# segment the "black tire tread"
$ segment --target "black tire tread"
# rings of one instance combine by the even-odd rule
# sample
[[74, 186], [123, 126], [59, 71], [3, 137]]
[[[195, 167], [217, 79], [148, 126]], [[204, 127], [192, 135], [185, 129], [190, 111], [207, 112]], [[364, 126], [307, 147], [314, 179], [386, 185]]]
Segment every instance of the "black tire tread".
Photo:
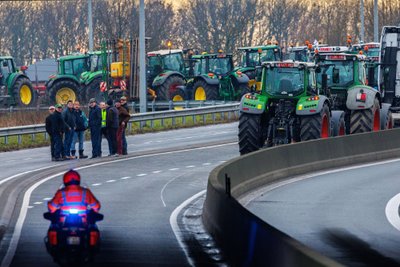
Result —
[[317, 139], [321, 138], [321, 132], [323, 113], [327, 113], [329, 121], [328, 120], [328, 125], [330, 125], [329, 108], [325, 103], [320, 113], [315, 115], [310, 115], [301, 117], [300, 133], [300, 137], [301, 141], [304, 141]]
[[218, 100], [219, 96], [218, 87], [217, 85], [211, 85], [207, 83], [203, 80], [199, 80], [195, 82], [193, 86], [193, 100], [195, 100], [195, 92], [198, 87], [203, 87], [205, 91], [206, 96], [206, 100]]
[[379, 110], [379, 101], [380, 100], [376, 99], [374, 100], [374, 104], [370, 109], [360, 110], [355, 110], [351, 112], [350, 121], [350, 134], [369, 132], [373, 131], [374, 120], [374, 114], [377, 107]]
[[158, 87], [157, 94], [157, 99], [160, 100], [164, 100], [169, 101], [167, 100], [172, 100], [172, 94], [169, 89], [173, 84], [181, 85], [185, 85], [185, 81], [184, 80], [181, 76], [176, 75], [172, 75], [168, 77], [163, 84]]
[[251, 114], [245, 113], [240, 114], [238, 129], [239, 128], [238, 136], [239, 140], [239, 151], [241, 155], [243, 155], [255, 151], [259, 150], [263, 146], [264, 140], [263, 136], [264, 136], [263, 132], [262, 121], [262, 115]]

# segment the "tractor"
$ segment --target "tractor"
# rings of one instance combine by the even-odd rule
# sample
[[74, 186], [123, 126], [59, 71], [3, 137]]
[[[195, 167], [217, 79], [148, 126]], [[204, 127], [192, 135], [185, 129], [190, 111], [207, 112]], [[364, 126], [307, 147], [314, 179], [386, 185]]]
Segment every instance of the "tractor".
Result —
[[367, 58], [366, 64], [367, 70], [367, 75], [368, 85], [376, 89], [378, 89], [378, 78], [379, 62], [380, 48], [380, 44], [378, 43], [370, 42], [372, 43], [358, 44], [353, 44], [351, 48], [351, 53], [358, 54], [362, 54], [366, 56]]
[[193, 55], [192, 59], [196, 61], [194, 69], [194, 76], [192, 82], [189, 86], [193, 100], [219, 100], [238, 101], [246, 93], [250, 91], [249, 84], [248, 86], [249, 80], [248, 76], [239, 70], [235, 70], [233, 65], [232, 54], [223, 54], [220, 50], [218, 54], [213, 54], [203, 53], [200, 55]]
[[319, 69], [314, 63], [306, 62], [283, 61], [263, 63], [261, 91], [248, 93], [241, 98], [238, 137], [239, 141], [239, 150], [241, 155], [255, 151], [266, 145], [268, 147], [302, 141], [341, 135], [345, 134], [344, 111], [331, 111], [331, 101], [317, 84], [316, 73]]
[[36, 90], [34, 90], [31, 82], [28, 77], [24, 72], [27, 68], [26, 66], [22, 66], [19, 70], [16, 66], [14, 61], [12, 57], [8, 56], [0, 56], [0, 103], [5, 106], [10, 106], [31, 107], [36, 105], [37, 101], [38, 94]]
[[157, 100], [164, 100], [181, 101], [187, 99], [187, 93], [185, 88], [187, 72], [185, 64], [184, 54], [183, 50], [177, 49], [167, 49], [165, 50], [153, 51], [147, 53], [147, 87], [151, 89], [157, 96]]
[[381, 92], [367, 85], [366, 70], [366, 56], [357, 54], [343, 53], [316, 54], [316, 61], [321, 69], [317, 79], [322, 85], [328, 93], [328, 97], [332, 98], [332, 108], [335, 110], [341, 110], [345, 112], [345, 119], [347, 134], [375, 131], [392, 128], [393, 124], [392, 119], [392, 115], [387, 104], [382, 104]]
[[84, 98], [81, 94], [80, 85], [80, 77], [83, 72], [88, 71], [89, 67], [89, 54], [79, 54], [74, 54], [60, 57], [57, 61], [58, 61], [58, 69], [57, 74], [50, 76], [48, 81], [46, 83], [46, 93], [50, 101], [54, 103], [65, 104], [69, 100], [75, 101], [76, 100], [84, 100]]
[[249, 80], [248, 84], [251, 89], [256, 90], [260, 90], [261, 86], [260, 78], [261, 74], [257, 69], [263, 62], [278, 61], [282, 60], [282, 52], [280, 46], [276, 45], [264, 45], [266, 46], [242, 47], [238, 49], [241, 54], [241, 61], [240, 65], [237, 69], [248, 76]]

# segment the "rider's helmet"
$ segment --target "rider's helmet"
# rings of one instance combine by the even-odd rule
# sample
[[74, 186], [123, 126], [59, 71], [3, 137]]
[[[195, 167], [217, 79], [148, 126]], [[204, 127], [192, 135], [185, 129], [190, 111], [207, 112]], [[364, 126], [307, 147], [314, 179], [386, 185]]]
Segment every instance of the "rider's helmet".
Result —
[[80, 183], [80, 174], [76, 171], [72, 169], [71, 169], [64, 174], [63, 178], [63, 182], [65, 186], [72, 185], [79, 185]]

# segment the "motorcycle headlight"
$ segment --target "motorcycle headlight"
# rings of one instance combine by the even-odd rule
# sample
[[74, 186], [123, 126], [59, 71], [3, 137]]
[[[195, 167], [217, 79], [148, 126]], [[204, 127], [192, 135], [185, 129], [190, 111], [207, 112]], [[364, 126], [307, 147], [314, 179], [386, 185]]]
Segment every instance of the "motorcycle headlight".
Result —
[[70, 209], [69, 212], [71, 214], [78, 214], [78, 209]]

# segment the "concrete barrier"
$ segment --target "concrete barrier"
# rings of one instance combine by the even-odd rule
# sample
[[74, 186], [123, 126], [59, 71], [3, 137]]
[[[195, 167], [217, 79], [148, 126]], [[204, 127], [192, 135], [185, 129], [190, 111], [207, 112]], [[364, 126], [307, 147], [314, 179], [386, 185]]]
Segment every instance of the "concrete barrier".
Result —
[[221, 247], [229, 263], [233, 266], [306, 266], [341, 266], [341, 265], [311, 250], [263, 221], [243, 207], [237, 200], [241, 196], [261, 186], [298, 175], [318, 171], [356, 164], [382, 160], [400, 156], [400, 128], [386, 131], [323, 139], [276, 147], [260, 151], [234, 159], [214, 169], [209, 176], [206, 199], [203, 210], [203, 222], [206, 228]]

